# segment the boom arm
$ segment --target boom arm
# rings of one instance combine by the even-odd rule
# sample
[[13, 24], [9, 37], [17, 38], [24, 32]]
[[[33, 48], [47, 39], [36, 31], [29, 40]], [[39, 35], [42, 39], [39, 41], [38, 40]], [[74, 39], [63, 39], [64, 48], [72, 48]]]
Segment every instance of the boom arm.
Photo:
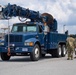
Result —
[[[47, 13], [39, 14], [41, 13], [31, 10], [18, 6], [15, 4], [11, 5], [9, 4], [6, 6], [1, 8], [3, 9], [0, 11], [0, 15], [1, 19], [10, 19], [12, 17], [17, 17], [18, 15], [18, 17], [31, 19], [32, 22], [40, 22], [45, 23], [46, 22], [48, 26], [49, 26], [52, 31], [56, 31], [57, 29], [57, 22], [53, 17], [53, 16]], [[54, 23], [54, 21], [55, 21], [55, 22]]]
[[33, 21], [41, 21], [42, 19], [42, 17], [40, 13], [35, 11], [24, 8], [16, 5], [17, 4], [12, 5], [8, 4], [5, 8], [2, 8], [1, 14], [2, 12], [1, 16], [2, 15], [4, 19], [9, 19], [10, 17], [14, 17], [18, 16], [19, 17], [31, 19]]

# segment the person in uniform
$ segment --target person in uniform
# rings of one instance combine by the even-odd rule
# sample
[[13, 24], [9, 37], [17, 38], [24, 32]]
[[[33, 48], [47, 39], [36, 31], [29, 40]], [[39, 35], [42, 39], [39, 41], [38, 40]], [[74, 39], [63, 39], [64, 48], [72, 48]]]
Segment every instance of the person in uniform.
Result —
[[76, 43], [75, 45], [75, 40], [71, 35], [67, 38], [66, 43], [66, 44], [68, 56], [67, 60], [71, 60], [69, 59], [73, 60], [73, 53], [75, 49]]
[[[75, 56], [76, 54], [76, 45], [75, 47]], [[76, 44], [76, 37], [75, 39], [75, 46]], [[76, 59], [76, 56], [75, 57]]]

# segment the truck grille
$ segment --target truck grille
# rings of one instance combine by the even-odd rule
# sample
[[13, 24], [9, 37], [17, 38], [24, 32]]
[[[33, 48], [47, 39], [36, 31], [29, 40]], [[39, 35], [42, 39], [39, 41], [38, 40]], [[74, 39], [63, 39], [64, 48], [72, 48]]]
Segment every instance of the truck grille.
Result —
[[[22, 42], [22, 35], [9, 35], [9, 39], [10, 37], [9, 41], [12, 42]], [[8, 42], [8, 35], [6, 35], [6, 42]]]

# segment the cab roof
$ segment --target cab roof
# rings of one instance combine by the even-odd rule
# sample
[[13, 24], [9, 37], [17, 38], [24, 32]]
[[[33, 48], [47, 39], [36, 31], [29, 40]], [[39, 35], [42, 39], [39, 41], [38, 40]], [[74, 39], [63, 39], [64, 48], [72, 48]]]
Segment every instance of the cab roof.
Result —
[[27, 22], [23, 23], [16, 23], [12, 25], [16, 25], [25, 24], [34, 24], [39, 25], [43, 25], [43, 23], [39, 22]]

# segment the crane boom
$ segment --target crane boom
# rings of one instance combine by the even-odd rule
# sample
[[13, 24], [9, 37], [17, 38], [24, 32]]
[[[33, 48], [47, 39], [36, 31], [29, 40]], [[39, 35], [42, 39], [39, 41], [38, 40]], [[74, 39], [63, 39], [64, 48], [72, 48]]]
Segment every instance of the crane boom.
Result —
[[[18, 16], [20, 21], [21, 21], [20, 18], [20, 17], [23, 18], [30, 19], [32, 23], [33, 22], [40, 22], [45, 23], [46, 22], [48, 26], [52, 29], [56, 31], [57, 29], [57, 23], [56, 19], [54, 19], [52, 15], [47, 13], [44, 13], [40, 14], [39, 11], [36, 11], [24, 8], [20, 6], [18, 6], [15, 4], [11, 5], [9, 2], [8, 5], [4, 7], [3, 6], [1, 11], [0, 9], [0, 19], [9, 19], [13, 17], [17, 17]], [[0, 7], [1, 7], [1, 6], [0, 5]]]
[[16, 4], [10, 5], [12, 4], [8, 4], [4, 9], [3, 7], [1, 12], [2, 12], [1, 16], [2, 15], [4, 19], [8, 19], [10, 17], [16, 17], [17, 16], [30, 19], [33, 21], [41, 21], [42, 19], [42, 17], [40, 13], [35, 11], [31, 10], [18, 6]]
[[[1, 14], [4, 19], [9, 19], [10, 17], [14, 17], [18, 16], [19, 17], [31, 19], [33, 21], [37, 21], [38, 23], [38, 21], [42, 22], [43, 18], [46, 22], [48, 18], [48, 17], [45, 13], [45, 15], [39, 13], [39, 11], [35, 11], [31, 10], [18, 6], [15, 4], [11, 5], [9, 2], [8, 5], [4, 7], [3, 6], [1, 11], [0, 12], [0, 16]], [[52, 20], [53, 20], [52, 14], [51, 16]]]

